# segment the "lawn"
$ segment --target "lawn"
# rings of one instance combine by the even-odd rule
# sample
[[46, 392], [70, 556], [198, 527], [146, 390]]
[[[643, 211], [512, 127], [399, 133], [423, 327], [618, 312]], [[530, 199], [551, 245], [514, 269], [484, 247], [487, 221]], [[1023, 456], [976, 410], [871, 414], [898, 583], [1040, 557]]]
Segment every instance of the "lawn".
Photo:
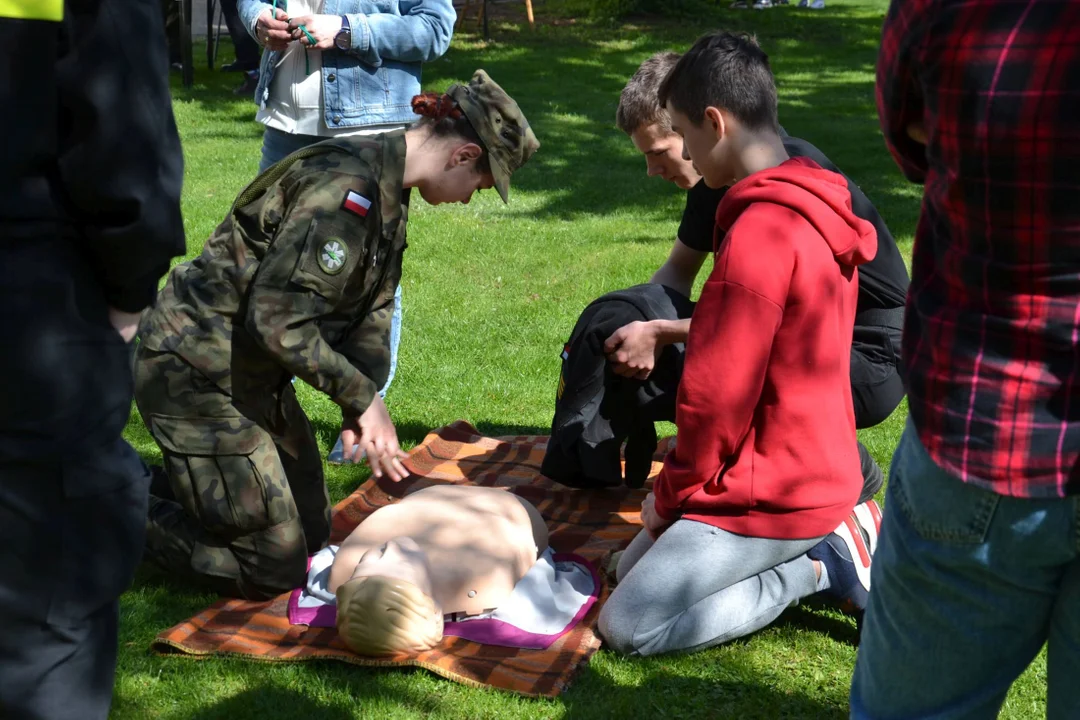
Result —
[[[766, 12], [717, 10], [695, 21], [623, 23], [555, 22], [540, 3], [535, 33], [511, 23], [495, 23], [490, 44], [467, 32], [458, 33], [447, 56], [425, 67], [424, 88], [442, 89], [482, 66], [519, 101], [542, 143], [539, 152], [515, 178], [508, 207], [489, 191], [466, 206], [432, 208], [415, 199], [403, 277], [404, 324], [399, 367], [387, 401], [402, 441], [411, 447], [430, 429], [463, 417], [488, 434], [548, 432], [562, 345], [585, 304], [605, 292], [645, 281], [665, 258], [675, 235], [685, 195], [675, 187], [645, 175], [645, 163], [613, 124], [619, 91], [640, 62], [656, 51], [687, 48], [702, 32], [719, 27], [753, 30], [771, 56], [779, 87], [781, 122], [790, 133], [811, 140], [862, 186], [886, 219], [907, 257], [919, 208], [920, 189], [904, 182], [882, 144], [874, 107], [873, 72], [884, 2], [833, 0], [819, 13], [782, 6]], [[460, 686], [422, 671], [377, 671], [328, 662], [273, 666], [231, 659], [194, 660], [153, 655], [148, 648], [155, 634], [199, 611], [215, 599], [141, 572], [123, 600], [114, 718], [246, 718], [599, 717], [843, 718], [846, 714], [848, 689], [856, 652], [854, 623], [838, 613], [794, 608], [764, 632], [696, 655], [627, 660], [600, 650], [562, 698], [535, 700]], [[183, 207], [191, 258], [257, 169], [262, 127], [253, 121], [255, 105], [228, 92], [238, 77], [200, 68], [189, 91], [174, 77], [174, 105], [187, 159]], [[1012, 691], [1002, 717], [1025, 718], [1045, 713], [1045, 657], [1041, 657]], [[299, 392], [325, 451], [333, 444], [341, 420], [335, 405], [304, 385]], [[887, 422], [860, 435], [884, 468], [903, 428], [903, 405]], [[329, 468], [326, 477], [335, 503], [369, 476], [366, 467]], [[159, 461], [158, 451], [136, 415], [125, 434], [149, 462]]]

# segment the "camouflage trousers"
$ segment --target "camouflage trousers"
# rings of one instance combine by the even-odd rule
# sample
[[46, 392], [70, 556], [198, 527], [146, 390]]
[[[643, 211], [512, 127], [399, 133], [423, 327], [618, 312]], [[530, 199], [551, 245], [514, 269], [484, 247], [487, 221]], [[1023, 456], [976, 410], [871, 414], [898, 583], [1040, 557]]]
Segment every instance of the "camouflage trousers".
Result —
[[291, 387], [266, 389], [276, 396], [280, 418], [273, 433], [265, 427], [270, 423], [253, 421], [234, 406], [232, 398], [177, 355], [138, 348], [135, 359], [135, 398], [139, 412], [161, 450], [173, 498], [151, 497], [146, 525], [147, 535], [144, 559], [175, 577], [229, 596], [256, 599], [270, 598], [304, 584], [308, 556], [321, 549], [330, 538], [330, 503], [323, 475], [322, 459], [310, 424]]

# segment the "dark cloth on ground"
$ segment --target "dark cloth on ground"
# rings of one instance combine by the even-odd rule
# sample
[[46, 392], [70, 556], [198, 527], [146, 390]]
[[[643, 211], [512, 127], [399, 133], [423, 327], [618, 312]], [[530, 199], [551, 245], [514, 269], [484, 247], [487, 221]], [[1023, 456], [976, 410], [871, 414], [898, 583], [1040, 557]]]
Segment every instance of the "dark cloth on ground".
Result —
[[625, 482], [629, 487], [641, 487], [651, 468], [651, 460], [657, 441], [654, 423], [661, 420], [674, 421], [676, 393], [682, 370], [683, 344], [670, 345], [663, 350], [650, 377], [644, 381], [618, 376], [612, 371], [604, 352], [604, 343], [617, 329], [635, 321], [684, 319], [690, 317], [694, 306], [688, 299], [671, 289], [656, 284], [644, 284], [604, 295], [593, 302], [583, 311], [562, 353], [562, 363], [550, 440], [541, 470], [548, 477], [572, 487], [605, 487], [624, 483], [624, 472], [620, 464], [620, 448], [625, 440], [627, 447]]

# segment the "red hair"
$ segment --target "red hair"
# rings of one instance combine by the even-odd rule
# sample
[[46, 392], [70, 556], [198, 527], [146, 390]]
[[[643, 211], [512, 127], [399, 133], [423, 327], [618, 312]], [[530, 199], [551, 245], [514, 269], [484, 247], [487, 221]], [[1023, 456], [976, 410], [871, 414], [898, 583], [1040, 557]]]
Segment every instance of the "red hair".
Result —
[[430, 118], [436, 123], [445, 118], [456, 120], [463, 116], [462, 110], [449, 95], [431, 92], [416, 95], [412, 98], [411, 105], [414, 113], [421, 116]]

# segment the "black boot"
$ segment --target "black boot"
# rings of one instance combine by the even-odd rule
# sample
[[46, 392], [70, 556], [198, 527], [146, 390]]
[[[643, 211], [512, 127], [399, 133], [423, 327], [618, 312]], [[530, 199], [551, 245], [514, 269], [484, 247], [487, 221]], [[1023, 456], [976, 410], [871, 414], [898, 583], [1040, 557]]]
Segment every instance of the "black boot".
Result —
[[148, 465], [151, 473], [151, 480], [149, 492], [151, 496], [175, 502], [176, 498], [171, 486], [168, 474], [162, 466], [156, 465]]

